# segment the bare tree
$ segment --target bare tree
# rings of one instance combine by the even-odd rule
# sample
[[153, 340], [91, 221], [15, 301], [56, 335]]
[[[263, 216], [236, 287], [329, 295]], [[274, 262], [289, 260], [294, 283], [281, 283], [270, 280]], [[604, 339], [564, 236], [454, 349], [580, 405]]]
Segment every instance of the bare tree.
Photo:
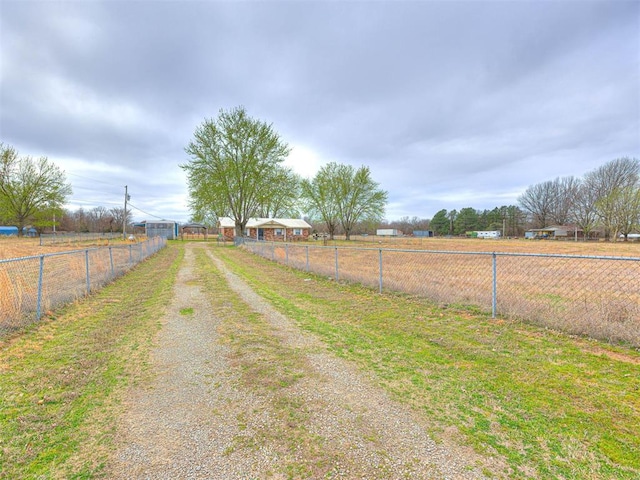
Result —
[[114, 207], [109, 210], [110, 217], [109, 224], [109, 231], [112, 232], [121, 230], [125, 217], [124, 207]]
[[613, 239], [617, 239], [619, 234], [623, 235], [626, 242], [628, 239], [628, 234], [640, 227], [640, 186], [635, 186], [631, 185], [616, 190], [609, 195], [614, 199], [606, 199], [613, 206], [611, 214], [611, 232]]
[[596, 211], [596, 203], [598, 199], [597, 192], [591, 188], [588, 184], [583, 181], [579, 185], [575, 198], [572, 204], [571, 213], [571, 217], [576, 224], [583, 232], [584, 239], [589, 239], [598, 222], [598, 215]]
[[554, 182], [550, 181], [540, 183], [529, 186], [525, 192], [518, 198], [518, 202], [525, 211], [530, 215], [534, 228], [543, 228], [547, 226], [547, 223], [551, 218], [556, 195], [555, 191]]
[[566, 225], [572, 221], [572, 208], [578, 193], [580, 182], [576, 177], [570, 176], [568, 177], [556, 178], [552, 183], [551, 192], [552, 190], [552, 200], [549, 213], [550, 221], [558, 225]]
[[98, 232], [102, 233], [111, 231], [113, 219], [113, 215], [111, 214], [109, 210], [102, 206], [98, 206], [89, 211], [87, 215], [88, 218], [89, 228], [91, 232]]
[[640, 162], [634, 158], [624, 157], [611, 161], [589, 173], [585, 177], [584, 182], [587, 188], [593, 191], [597, 199], [594, 204], [596, 212], [605, 229], [605, 238], [609, 238], [618, 229], [616, 225], [616, 212], [619, 208], [620, 192], [637, 185], [640, 175]]

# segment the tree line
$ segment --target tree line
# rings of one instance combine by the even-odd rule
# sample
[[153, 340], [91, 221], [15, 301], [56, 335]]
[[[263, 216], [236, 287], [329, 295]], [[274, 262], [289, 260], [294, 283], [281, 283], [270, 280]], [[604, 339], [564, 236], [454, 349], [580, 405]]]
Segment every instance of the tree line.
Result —
[[[355, 167], [334, 162], [324, 165], [312, 179], [304, 179], [282, 164], [291, 150], [271, 125], [249, 116], [243, 106], [226, 111], [221, 109], [216, 119], [206, 119], [197, 127], [193, 138], [185, 150], [191, 159], [180, 167], [187, 173], [191, 220], [214, 226], [220, 216], [234, 219], [237, 235], [242, 235], [250, 217], [305, 217], [319, 231], [326, 231], [329, 235], [344, 234], [348, 240], [353, 234], [372, 233], [377, 228], [395, 228], [409, 234], [416, 230], [431, 230], [437, 235], [462, 235], [469, 231], [498, 230], [507, 236], [521, 236], [526, 229], [575, 224], [587, 238], [600, 229], [608, 239], [640, 230], [640, 167], [638, 159], [625, 157], [611, 161], [581, 177], [565, 177], [532, 185], [518, 198], [518, 205], [499, 206], [491, 210], [478, 210], [468, 207], [457, 210], [440, 210], [430, 219], [404, 217], [391, 223], [383, 219], [388, 195], [372, 177], [368, 166]], [[124, 209], [97, 207], [91, 210], [66, 211], [63, 207], [72, 191], [64, 173], [44, 156], [38, 159], [20, 155], [13, 147], [0, 143], [0, 224], [18, 226], [20, 233], [25, 226], [33, 226], [41, 232], [59, 225], [59, 230], [72, 231], [114, 232], [121, 230], [125, 215]]]
[[622, 234], [626, 240], [629, 234], [640, 229], [640, 162], [636, 158], [623, 157], [611, 161], [587, 173], [581, 178], [571, 176], [558, 178], [529, 186], [518, 200], [534, 228], [543, 228], [553, 224], [559, 225], [574, 224], [581, 229], [586, 239], [598, 229], [602, 229], [605, 238], [617, 238]]

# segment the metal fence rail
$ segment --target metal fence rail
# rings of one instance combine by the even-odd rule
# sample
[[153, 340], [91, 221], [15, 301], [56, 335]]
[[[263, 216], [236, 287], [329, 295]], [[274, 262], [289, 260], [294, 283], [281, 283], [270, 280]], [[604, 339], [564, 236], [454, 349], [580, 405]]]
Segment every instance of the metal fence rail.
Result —
[[76, 300], [100, 288], [125, 272], [135, 265], [166, 246], [166, 238], [155, 237], [141, 243], [116, 245], [10, 259], [0, 260], [0, 335], [6, 331], [24, 326], [40, 319], [44, 313], [62, 304]]
[[111, 240], [116, 239], [122, 239], [123, 233], [121, 232], [117, 233], [113, 232], [109, 233], [74, 233], [57, 233], [41, 234], [39, 237], [40, 241], [40, 245], [64, 244], [68, 245], [76, 243], [89, 242], [103, 242], [107, 243]]
[[256, 254], [301, 270], [372, 287], [381, 292], [385, 290], [403, 292], [426, 297], [441, 304], [460, 304], [477, 307], [496, 316], [520, 319], [567, 332], [610, 341], [626, 342], [638, 347], [640, 343], [640, 258], [628, 257], [482, 252], [439, 251], [304, 245], [243, 239], [244, 247]]

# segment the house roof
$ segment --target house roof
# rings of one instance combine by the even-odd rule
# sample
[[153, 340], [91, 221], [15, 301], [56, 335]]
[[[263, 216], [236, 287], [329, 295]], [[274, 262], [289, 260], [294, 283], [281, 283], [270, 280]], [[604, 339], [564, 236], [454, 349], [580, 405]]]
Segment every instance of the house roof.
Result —
[[200, 228], [207, 229], [207, 226], [201, 223], [186, 223], [188, 224], [184, 224], [180, 227], [183, 229], [188, 228]]
[[[246, 227], [249, 228], [310, 228], [312, 227], [305, 221], [301, 219], [277, 218], [250, 218], [247, 223]], [[235, 228], [235, 221], [229, 217], [222, 217], [218, 219], [218, 224], [220, 228]]]
[[566, 231], [574, 231], [577, 229], [578, 231], [582, 231], [582, 229], [573, 225], [553, 225], [545, 228], [533, 229], [531, 229], [527, 231], [534, 232], [545, 232]]

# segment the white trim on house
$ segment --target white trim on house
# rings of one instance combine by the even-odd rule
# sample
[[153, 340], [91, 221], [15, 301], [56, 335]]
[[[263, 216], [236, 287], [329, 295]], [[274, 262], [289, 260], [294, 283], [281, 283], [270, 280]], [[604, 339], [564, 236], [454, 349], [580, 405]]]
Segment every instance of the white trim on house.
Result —
[[[312, 227], [307, 222], [301, 219], [275, 218], [250, 218], [246, 224], [246, 228], [261, 228], [265, 227], [276, 228], [291, 228], [302, 229], [306, 228], [310, 229]], [[221, 217], [218, 221], [219, 228], [235, 228], [235, 221], [229, 217]]]

